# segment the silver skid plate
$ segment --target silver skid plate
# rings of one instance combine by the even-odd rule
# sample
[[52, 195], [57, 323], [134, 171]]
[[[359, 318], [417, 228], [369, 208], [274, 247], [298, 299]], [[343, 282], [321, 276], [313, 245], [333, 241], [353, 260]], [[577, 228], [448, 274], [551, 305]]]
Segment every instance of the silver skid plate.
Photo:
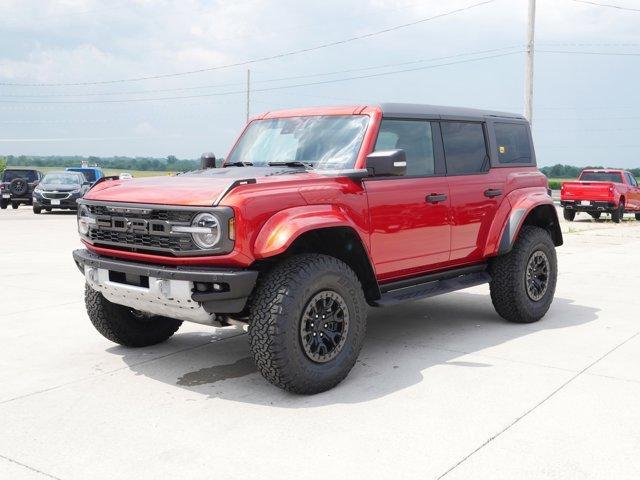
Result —
[[86, 280], [92, 288], [102, 293], [105, 298], [110, 302], [128, 307], [142, 312], [188, 321], [210, 325], [215, 325], [216, 314], [207, 313], [200, 304], [191, 299], [193, 283], [185, 280], [172, 280], [149, 277], [149, 288], [129, 285], [109, 280], [109, 270], [91, 267], [85, 265], [84, 270]]

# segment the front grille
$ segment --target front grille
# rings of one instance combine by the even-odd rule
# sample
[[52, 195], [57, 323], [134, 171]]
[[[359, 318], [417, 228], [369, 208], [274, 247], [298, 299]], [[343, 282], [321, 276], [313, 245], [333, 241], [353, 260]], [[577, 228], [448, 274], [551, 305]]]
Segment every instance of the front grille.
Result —
[[68, 198], [70, 194], [67, 192], [45, 192], [42, 194], [44, 198], [51, 199], [64, 199]]
[[[188, 256], [218, 255], [231, 252], [234, 246], [234, 241], [227, 236], [225, 227], [233, 216], [233, 211], [230, 207], [166, 206], [147, 204], [132, 204], [115, 202], [101, 203], [90, 200], [80, 200], [79, 204], [84, 206], [95, 221], [89, 227], [88, 233], [82, 237], [95, 246], [126, 251], [159, 255]], [[223, 232], [219, 244], [211, 249], [201, 249], [194, 243], [191, 233], [173, 231], [174, 226], [190, 226], [196, 215], [209, 211], [213, 213], [219, 218]], [[84, 209], [80, 208], [81, 215]]]
[[162, 236], [124, 232], [118, 232], [109, 230], [95, 229], [90, 229], [88, 237], [95, 244], [106, 243], [110, 245], [114, 244], [126, 247], [130, 250], [145, 249], [169, 251], [189, 251], [197, 249], [190, 236]]

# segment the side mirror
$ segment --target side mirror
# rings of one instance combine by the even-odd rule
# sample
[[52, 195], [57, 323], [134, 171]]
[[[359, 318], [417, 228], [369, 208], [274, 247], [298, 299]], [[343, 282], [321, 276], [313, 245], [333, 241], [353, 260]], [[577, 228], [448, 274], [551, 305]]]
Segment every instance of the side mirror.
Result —
[[370, 176], [403, 176], [406, 172], [406, 156], [405, 151], [401, 149], [396, 150], [376, 151], [368, 155], [366, 159], [366, 168], [369, 172]]
[[84, 183], [83, 181], [83, 186], [91, 186], [92, 184], [92, 182], [86, 181]]
[[205, 170], [206, 169], [212, 168], [216, 168], [216, 158], [214, 154], [209, 152], [207, 153], [203, 153], [201, 156], [201, 169]]

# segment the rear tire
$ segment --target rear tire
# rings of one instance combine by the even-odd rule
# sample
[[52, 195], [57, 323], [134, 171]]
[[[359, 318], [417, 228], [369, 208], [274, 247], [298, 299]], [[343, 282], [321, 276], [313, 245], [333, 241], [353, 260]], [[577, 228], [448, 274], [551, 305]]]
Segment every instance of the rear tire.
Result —
[[330, 389], [342, 381], [354, 366], [365, 337], [367, 308], [362, 287], [355, 273], [343, 262], [333, 257], [315, 254], [295, 255], [272, 268], [259, 283], [251, 308], [249, 331], [250, 348], [255, 362], [262, 375], [271, 383], [283, 389], [300, 394], [314, 394]]
[[640, 221], [640, 213], [636, 213], [635, 215], [635, 219], [638, 221]]
[[611, 216], [613, 222], [615, 223], [619, 223], [623, 221], [624, 213], [624, 209], [625, 207], [623, 202], [620, 202], [618, 209], [612, 211]]
[[166, 317], [154, 316], [147, 317], [143, 315], [135, 314], [133, 310], [106, 300], [102, 294], [92, 288], [87, 284], [85, 288], [85, 301], [87, 313], [93, 325], [99, 333], [112, 342], [128, 347], [144, 347], [164, 342], [176, 332], [182, 323], [178, 320]]
[[564, 209], [563, 210], [563, 216], [565, 220], [569, 221], [573, 221], [576, 215], [576, 213], [574, 210], [570, 210], [566, 208]]
[[[490, 290], [492, 302], [498, 314], [510, 322], [523, 323], [530, 323], [540, 320], [547, 312], [553, 300], [557, 281], [557, 263], [555, 246], [548, 231], [538, 227], [524, 225], [521, 230], [512, 250], [507, 254], [495, 258], [490, 266], [491, 277]], [[539, 266], [544, 265], [544, 270]]]
[[8, 202], [7, 202], [3, 200], [1, 201], [0, 202], [0, 209], [7, 209], [8, 205]]

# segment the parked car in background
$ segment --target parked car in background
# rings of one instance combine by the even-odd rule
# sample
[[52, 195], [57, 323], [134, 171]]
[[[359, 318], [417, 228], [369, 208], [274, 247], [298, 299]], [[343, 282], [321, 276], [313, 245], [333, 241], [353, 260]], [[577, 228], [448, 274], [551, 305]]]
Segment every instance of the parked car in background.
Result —
[[64, 170], [66, 171], [82, 173], [89, 182], [94, 183], [105, 176], [102, 169], [98, 167], [69, 167]]
[[77, 209], [77, 200], [83, 197], [92, 185], [81, 172], [64, 171], [62, 172], [53, 172], [47, 173], [38, 185], [33, 192], [33, 213], [40, 214], [42, 210], [50, 211], [54, 209], [68, 209], [73, 210]]
[[572, 222], [578, 212], [587, 212], [595, 219], [599, 219], [602, 213], [609, 213], [614, 223], [618, 223], [622, 221], [625, 212], [635, 213], [636, 220], [640, 220], [640, 188], [633, 174], [627, 171], [614, 169], [585, 169], [581, 173], [577, 181], [563, 182], [561, 189], [561, 205], [563, 209], [565, 219]]
[[126, 180], [133, 179], [133, 177], [131, 173], [126, 172], [122, 172], [121, 174], [120, 172], [119, 179], [122, 180]]
[[41, 179], [43, 175], [40, 171], [33, 169], [13, 169], [9, 168], [3, 172], [0, 184], [0, 208], [5, 210], [9, 204], [13, 209], [17, 209], [20, 204], [31, 204], [32, 200], [32, 192]]
[[85, 248], [73, 252], [74, 260], [86, 279], [85, 299], [89, 318], [101, 335], [126, 347], [143, 347], [171, 338], [184, 320], [216, 326], [238, 324], [249, 330], [250, 349], [258, 369], [267, 380], [282, 388], [299, 393], [315, 393], [329, 389], [345, 378], [355, 363], [364, 340], [368, 305], [380, 307], [421, 299], [489, 282], [490, 296], [497, 313], [510, 322], [530, 323], [542, 319], [553, 301], [557, 272], [555, 247], [562, 244], [562, 234], [546, 177], [538, 170], [528, 122], [522, 115], [407, 103], [294, 110], [264, 114], [249, 123], [222, 168], [209, 168], [178, 176], [100, 181], [79, 201], [78, 229]]

